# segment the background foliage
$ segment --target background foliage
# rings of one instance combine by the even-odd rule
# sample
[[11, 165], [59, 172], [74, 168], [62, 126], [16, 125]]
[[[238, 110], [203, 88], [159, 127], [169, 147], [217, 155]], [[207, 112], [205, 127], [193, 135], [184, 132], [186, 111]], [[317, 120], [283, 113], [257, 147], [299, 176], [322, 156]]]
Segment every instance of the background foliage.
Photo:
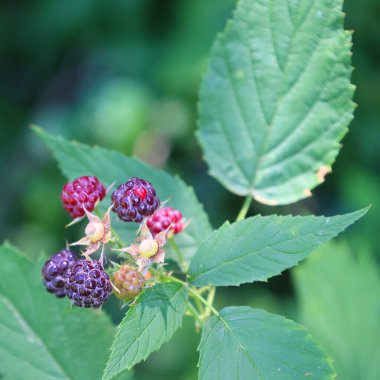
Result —
[[[49, 255], [64, 245], [61, 227], [68, 221], [59, 204], [59, 191], [64, 180], [43, 145], [28, 128], [29, 123], [39, 124], [50, 132], [134, 154], [152, 164], [178, 173], [192, 186], [203, 203], [214, 227], [218, 227], [226, 219], [233, 220], [242, 200], [230, 194], [208, 175], [194, 136], [197, 92], [213, 38], [222, 29], [234, 5], [234, 0], [181, 0], [147, 0], [115, 1], [36, 0], [32, 1], [2, 1], [0, 7], [0, 55], [0, 139], [2, 147], [0, 151], [0, 240], [8, 239], [33, 258], [43, 250]], [[368, 264], [360, 266], [358, 281], [350, 283], [327, 281], [337, 291], [352, 286], [351, 294], [360, 291], [361, 296], [354, 297], [356, 310], [367, 304], [368, 321], [379, 314], [372, 291], [376, 283], [374, 279], [358, 286], [361, 278], [375, 277], [380, 254], [377, 236], [380, 214], [378, 195], [380, 191], [380, 106], [380, 3], [376, 0], [346, 0], [346, 28], [354, 29], [353, 42], [353, 81], [358, 87], [354, 100], [359, 104], [342, 150], [327, 181], [313, 192], [313, 198], [288, 206], [270, 208], [256, 203], [250, 213], [336, 214], [361, 208], [372, 202], [372, 210], [344, 238], [353, 258], [371, 257]], [[309, 305], [305, 305], [303, 294], [308, 291], [301, 270], [296, 277], [299, 299], [298, 303], [289, 273], [272, 279], [265, 285], [245, 285], [239, 288], [226, 289], [218, 293], [217, 306], [237, 304], [264, 308], [270, 312], [277, 312], [304, 323], [334, 358], [342, 379], [346, 379], [356, 357], [355, 378], [371, 379], [369, 369], [377, 357], [364, 354], [373, 352], [370, 341], [359, 346], [351, 339], [347, 344], [351, 350], [339, 350], [339, 337], [330, 342], [324, 342], [323, 320], [307, 322]], [[136, 368], [136, 380], [163, 379], [188, 380], [196, 378], [197, 347], [200, 337], [194, 333], [191, 321], [185, 318], [183, 327], [175, 335], [172, 341]], [[338, 313], [339, 305], [317, 297], [319, 291], [314, 291], [315, 309], [326, 316], [326, 306]], [[115, 322], [119, 322], [117, 304], [107, 306]], [[368, 337], [380, 333], [374, 324], [369, 324]], [[335, 322], [338, 327], [347, 319], [345, 314], [336, 316]], [[354, 260], [346, 271], [348, 279], [357, 267]], [[329, 245], [328, 256], [342, 250]], [[346, 255], [337, 255], [336, 260], [344, 260]], [[346, 264], [337, 262], [337, 268]]]

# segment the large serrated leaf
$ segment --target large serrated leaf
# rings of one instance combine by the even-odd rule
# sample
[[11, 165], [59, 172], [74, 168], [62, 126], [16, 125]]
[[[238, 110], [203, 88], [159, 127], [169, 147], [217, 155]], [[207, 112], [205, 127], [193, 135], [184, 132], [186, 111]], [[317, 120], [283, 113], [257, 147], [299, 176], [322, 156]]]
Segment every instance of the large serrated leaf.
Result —
[[[95, 175], [103, 182], [108, 185], [116, 181], [117, 185], [134, 176], [140, 177], [152, 182], [162, 202], [169, 199], [168, 205], [179, 209], [187, 220], [191, 220], [190, 225], [180, 234], [175, 237], [188, 261], [194, 253], [200, 240], [210, 232], [211, 228], [208, 218], [196, 197], [193, 190], [177, 177], [172, 176], [161, 170], [150, 167], [137, 159], [128, 157], [118, 152], [97, 147], [93, 147], [73, 141], [73, 143], [60, 137], [56, 137], [48, 134], [35, 126], [35, 131], [43, 138], [57, 160], [64, 175], [70, 180], [83, 175]], [[136, 228], [136, 224], [121, 222], [115, 218], [113, 226], [121, 236], [129, 240], [133, 239]], [[109, 201], [102, 201], [103, 212], [110, 205]]]
[[332, 217], [316, 216], [257, 216], [232, 224], [226, 224], [212, 233], [201, 244], [191, 263], [189, 270], [190, 280], [194, 285], [201, 286], [207, 285], [222, 286], [237, 285], [254, 281], [264, 281], [295, 265], [311, 253], [313, 249], [333, 238], [343, 231], [366, 213], [367, 209], [363, 209], [352, 213]]
[[277, 0], [239, 0], [233, 19], [227, 25], [225, 33], [218, 37], [212, 49], [211, 60], [200, 91], [200, 104], [199, 137], [211, 174], [229, 190], [240, 195], [251, 195], [258, 201], [268, 204], [287, 204], [309, 196], [310, 190], [323, 181], [340, 149], [340, 141], [347, 131], [354, 107], [352, 100], [354, 89], [350, 82], [352, 68], [350, 61], [351, 34], [343, 30], [342, 0], [322, 0], [318, 1], [302, 0], [291, 1]]
[[199, 368], [199, 380], [223, 380], [228, 379], [251, 380], [297, 380], [311, 378], [326, 380], [334, 378], [334, 372], [330, 360], [303, 327], [283, 317], [267, 313], [262, 310], [253, 309], [248, 307], [229, 307], [221, 310], [220, 315], [211, 317], [204, 328], [199, 349], [200, 353]]
[[299, 297], [302, 322], [334, 359], [334, 363], [339, 379], [346, 380], [378, 380], [380, 372], [380, 282], [378, 267], [374, 258], [362, 251], [359, 256], [355, 257], [347, 244], [329, 244], [317, 252], [294, 271], [296, 289]]
[[[58, 299], [46, 291], [42, 283], [41, 270], [44, 261], [31, 262], [14, 248], [9, 245], [2, 245], [0, 249], [1, 264], [0, 269], [0, 370], [4, 380], [69, 380], [91, 380], [100, 378], [107, 360], [108, 351], [114, 334], [114, 329], [110, 321], [104, 314], [98, 315], [92, 310], [81, 310], [76, 308], [69, 312], [69, 304], [67, 300]], [[125, 373], [124, 379], [131, 378]]]
[[118, 374], [124, 370], [132, 367], [136, 364], [145, 359], [153, 352], [159, 349], [163, 343], [168, 341], [177, 329], [181, 326], [184, 313], [186, 309], [187, 295], [186, 288], [179, 284], [175, 283], [167, 283], [165, 284], [159, 284], [147, 289], [138, 299], [136, 304], [130, 308], [120, 325], [111, 349], [111, 354], [109, 360], [105, 369], [103, 379], [106, 380], [112, 379]]

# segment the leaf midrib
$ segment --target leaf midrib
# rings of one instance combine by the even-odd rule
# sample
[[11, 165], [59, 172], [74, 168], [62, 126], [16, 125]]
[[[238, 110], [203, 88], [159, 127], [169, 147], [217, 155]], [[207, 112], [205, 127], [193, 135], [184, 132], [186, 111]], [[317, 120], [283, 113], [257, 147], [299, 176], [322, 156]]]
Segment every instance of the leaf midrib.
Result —
[[220, 319], [225, 326], [226, 328], [237, 342], [239, 348], [239, 352], [243, 352], [243, 353], [251, 364], [252, 366], [260, 377], [261, 380], [265, 380], [260, 370], [255, 363], [253, 359], [253, 357], [252, 359], [242, 343], [241, 342], [238, 336], [237, 336], [229, 325], [227, 321], [223, 318], [221, 314], [218, 312], [219, 313], [215, 316]]

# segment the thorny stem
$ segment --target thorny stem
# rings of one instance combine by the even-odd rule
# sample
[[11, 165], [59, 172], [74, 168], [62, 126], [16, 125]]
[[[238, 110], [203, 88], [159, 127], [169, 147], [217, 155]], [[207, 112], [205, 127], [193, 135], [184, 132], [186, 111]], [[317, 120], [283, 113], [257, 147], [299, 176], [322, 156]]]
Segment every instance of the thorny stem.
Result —
[[237, 216], [236, 221], [237, 222], [244, 219], [245, 218], [248, 211], [250, 207], [252, 201], [252, 197], [253, 196], [249, 195], [245, 198], [245, 200], [242, 206], [242, 207]]

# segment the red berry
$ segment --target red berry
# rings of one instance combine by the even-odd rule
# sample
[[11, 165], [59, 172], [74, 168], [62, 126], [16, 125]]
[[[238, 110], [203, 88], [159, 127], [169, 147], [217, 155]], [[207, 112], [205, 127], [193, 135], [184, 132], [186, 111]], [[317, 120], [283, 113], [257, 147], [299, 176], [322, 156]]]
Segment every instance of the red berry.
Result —
[[152, 234], [156, 235], [161, 232], [167, 230], [169, 227], [169, 232], [176, 234], [182, 231], [184, 227], [184, 223], [181, 212], [177, 210], [170, 207], [164, 207], [164, 208], [157, 210], [152, 216], [147, 219], [147, 225]]
[[97, 201], [101, 201], [104, 197], [106, 193], [106, 190], [103, 184], [94, 176], [84, 176], [78, 178], [71, 182], [66, 183], [63, 187], [61, 194], [61, 199], [63, 204], [63, 208], [68, 212], [72, 218], [82, 217], [85, 213], [84, 209], [92, 212]]
[[132, 177], [127, 182], [122, 184], [113, 192], [112, 197], [113, 206], [112, 210], [118, 214], [119, 218], [127, 222], [135, 222], [140, 223], [146, 217], [152, 215], [159, 206], [160, 202], [151, 183], [142, 179], [136, 177]]

